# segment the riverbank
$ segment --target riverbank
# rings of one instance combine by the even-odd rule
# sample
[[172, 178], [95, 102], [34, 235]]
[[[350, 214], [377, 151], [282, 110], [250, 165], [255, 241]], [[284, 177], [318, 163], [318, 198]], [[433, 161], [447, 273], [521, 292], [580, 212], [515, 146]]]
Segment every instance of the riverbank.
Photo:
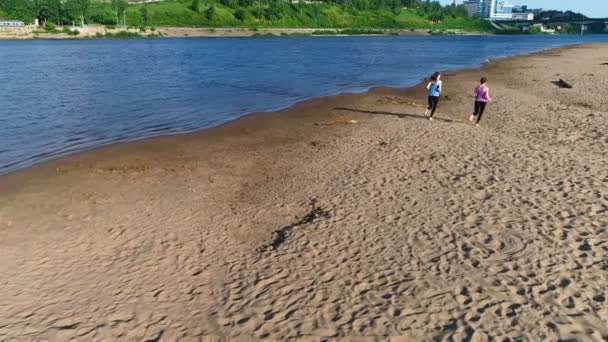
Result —
[[80, 33], [76, 34], [68, 34], [58, 29], [56, 33], [50, 33], [40, 29], [31, 27], [17, 28], [0, 28], [0, 39], [84, 39], [107, 38], [157, 38], [161, 37], [176, 38], [230, 37], [283, 36], [336, 36], [359, 35], [414, 36], [445, 35], [491, 35], [487, 32], [473, 32], [461, 30], [398, 29], [324, 29], [302, 28], [205, 28], [183, 27], [164, 27], [146, 28], [146, 31], [136, 28], [108, 28], [101, 26], [88, 26], [75, 28]]
[[[493, 61], [479, 70], [449, 72], [444, 76], [445, 90], [435, 122], [424, 119], [424, 86], [402, 90], [380, 88], [361, 95], [344, 95], [307, 101], [278, 113], [250, 115], [229, 124], [196, 133], [110, 146], [0, 177], [0, 266], [1, 339], [96, 340], [199, 340], [201, 336], [235, 336], [275, 340], [354, 336], [405, 336], [417, 341], [495, 337], [517, 340], [600, 339], [608, 336], [607, 267], [608, 158], [606, 81], [608, 45], [594, 44]], [[478, 129], [469, 123], [470, 92], [481, 75], [488, 76], [494, 99]], [[562, 77], [575, 87], [563, 90], [552, 83]]]

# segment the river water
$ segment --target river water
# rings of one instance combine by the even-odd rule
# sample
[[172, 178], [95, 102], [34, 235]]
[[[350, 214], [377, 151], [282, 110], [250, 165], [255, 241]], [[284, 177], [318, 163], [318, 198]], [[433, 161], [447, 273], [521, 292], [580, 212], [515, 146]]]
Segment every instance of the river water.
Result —
[[186, 132], [218, 125], [248, 113], [280, 109], [309, 98], [346, 92], [362, 92], [374, 86], [404, 87], [413, 85], [434, 71], [477, 67], [489, 59], [528, 53], [544, 49], [587, 42], [608, 42], [608, 35], [583, 36], [455, 36], [433, 37], [345, 37], [177, 39], [0, 41], [0, 174], [71, 153], [111, 143], [128, 141], [153, 136]]

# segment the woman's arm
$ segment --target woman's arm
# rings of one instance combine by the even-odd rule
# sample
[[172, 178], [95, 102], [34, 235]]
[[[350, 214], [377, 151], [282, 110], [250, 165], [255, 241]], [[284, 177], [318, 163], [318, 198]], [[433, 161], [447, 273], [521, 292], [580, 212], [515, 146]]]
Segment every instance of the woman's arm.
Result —
[[486, 87], [486, 96], [489, 102], [492, 102], [492, 100], [490, 96], [490, 89]]
[[430, 89], [431, 85], [431, 82], [428, 83], [426, 88], [428, 89], [426, 90]]

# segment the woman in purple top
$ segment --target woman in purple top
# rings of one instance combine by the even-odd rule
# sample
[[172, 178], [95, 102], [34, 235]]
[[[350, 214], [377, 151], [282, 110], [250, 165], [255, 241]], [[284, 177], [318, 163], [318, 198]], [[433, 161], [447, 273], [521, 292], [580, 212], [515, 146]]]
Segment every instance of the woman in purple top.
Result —
[[486, 106], [488, 102], [492, 102], [491, 101], [489, 89], [486, 85], [487, 79], [484, 77], [482, 77], [479, 85], [475, 88], [473, 97], [475, 98], [474, 111], [470, 118], [470, 121], [474, 121], [476, 119], [475, 123], [477, 127], [482, 117]]

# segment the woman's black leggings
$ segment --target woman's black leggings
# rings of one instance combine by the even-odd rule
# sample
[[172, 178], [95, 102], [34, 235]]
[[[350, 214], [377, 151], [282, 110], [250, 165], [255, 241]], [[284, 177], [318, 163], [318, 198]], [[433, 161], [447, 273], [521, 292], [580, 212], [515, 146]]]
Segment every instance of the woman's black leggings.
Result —
[[431, 111], [430, 113], [430, 117], [434, 117], [433, 116], [437, 108], [439, 100], [439, 97], [437, 96], [428, 96], [428, 105], [427, 109]]
[[476, 123], [479, 123], [483, 115], [487, 103], [485, 102], [480, 101], [476, 101], [474, 107], [474, 111], [473, 115], [477, 117]]

